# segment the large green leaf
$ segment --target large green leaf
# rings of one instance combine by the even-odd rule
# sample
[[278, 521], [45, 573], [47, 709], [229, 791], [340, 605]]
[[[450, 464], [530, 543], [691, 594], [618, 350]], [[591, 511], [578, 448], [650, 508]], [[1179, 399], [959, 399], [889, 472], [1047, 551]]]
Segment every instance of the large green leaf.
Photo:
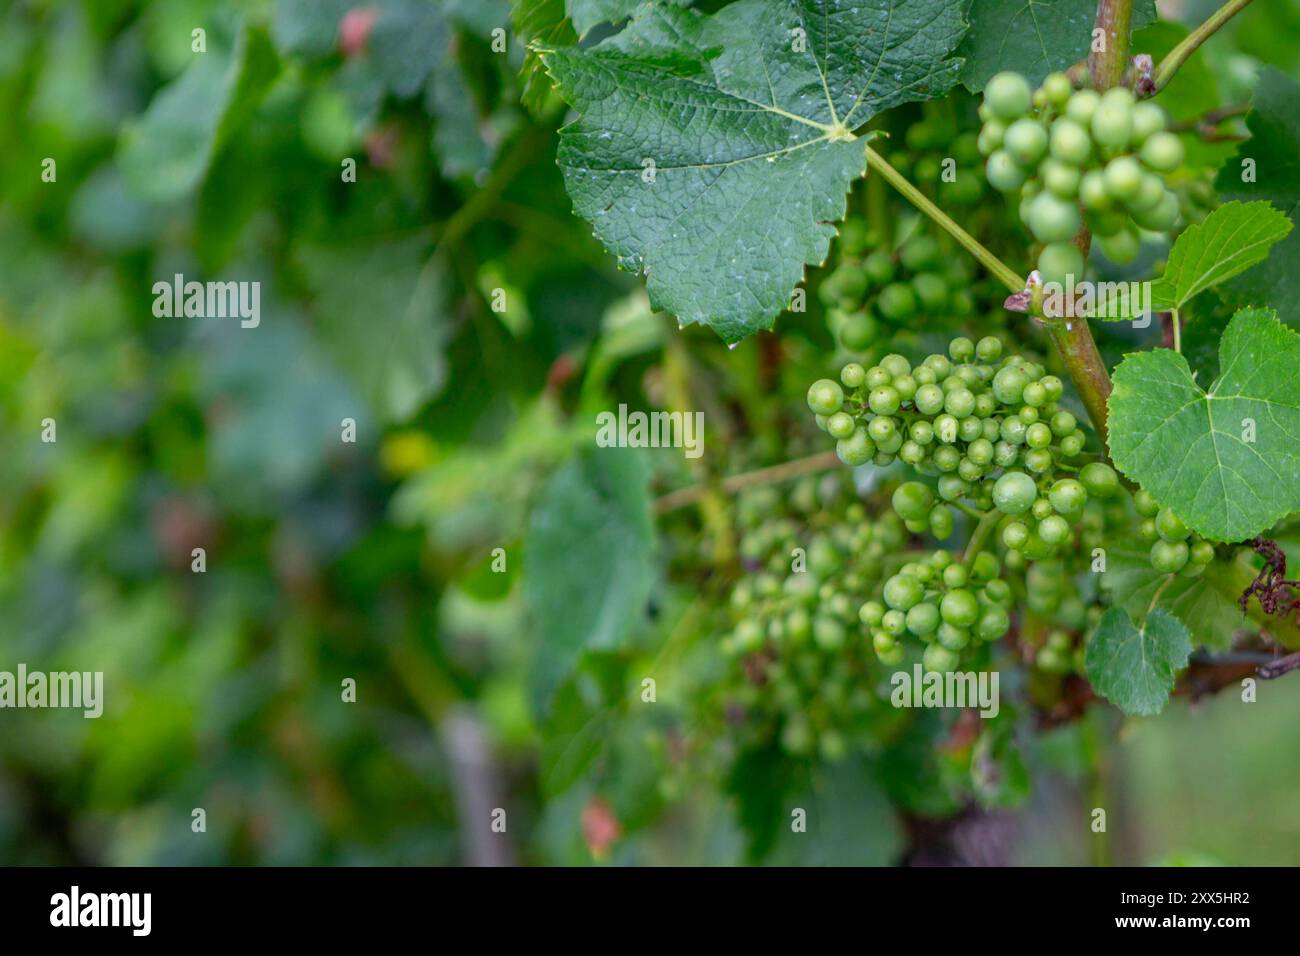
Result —
[[[1300, 84], [1274, 69], [1262, 70], [1246, 122], [1252, 135], [1222, 167], [1215, 183], [1222, 196], [1234, 198], [1267, 200], [1283, 212], [1293, 224], [1300, 220]], [[1272, 306], [1285, 323], [1300, 326], [1300, 230], [1292, 230], [1260, 266], [1223, 287], [1222, 295], [1232, 305]]]
[[533, 688], [540, 709], [545, 711], [556, 688], [567, 678], [585, 650], [615, 647], [642, 613], [649, 590], [652, 529], [648, 491], [648, 471], [642, 456], [634, 450], [615, 448], [589, 448], [554, 474], [531, 518], [524, 550], [524, 595], [536, 625], [539, 642], [534, 663]]
[[771, 325], [809, 265], [824, 262], [836, 222], [844, 216], [846, 191], [865, 166], [864, 143], [851, 134], [879, 111], [898, 104], [941, 94], [955, 83], [959, 62], [948, 57], [964, 30], [960, 0], [741, 0], [709, 17], [672, 6], [643, 7], [626, 29], [592, 49], [559, 48], [542, 51], [548, 71], [580, 118], [563, 131], [558, 158], [576, 209], [624, 267], [645, 273], [653, 308], [675, 314], [683, 324], [706, 323], [730, 343]]
[[159, 202], [179, 198], [197, 185], [219, 147], [259, 103], [278, 70], [278, 61], [269, 40], [261, 30], [242, 28], [232, 49], [195, 53], [193, 62], [178, 78], [160, 90], [142, 116], [124, 125], [118, 144], [118, 161], [124, 180], [138, 196]]
[[1085, 648], [1085, 669], [1094, 689], [1126, 713], [1132, 715], [1155, 715], [1163, 709], [1173, 688], [1177, 672], [1186, 666], [1191, 650], [1190, 636], [1186, 628], [1177, 618], [1160, 608], [1151, 609], [1140, 626], [1136, 625], [1126, 609], [1113, 607], [1105, 612]]
[[[1096, 0], [969, 0], [970, 29], [957, 52], [966, 59], [961, 76], [962, 83], [973, 91], [980, 91], [991, 76], [1003, 69], [1023, 73], [1035, 84], [1051, 72], [1065, 69], [1088, 55], [1097, 9]], [[1139, 27], [1156, 20], [1155, 0], [1137, 0], [1133, 5], [1133, 28]]]
[[1115, 371], [1109, 405], [1109, 446], [1114, 463], [1202, 535], [1218, 541], [1238, 541], [1260, 533], [1281, 518], [1300, 509], [1300, 359], [1300, 336], [1280, 324], [1270, 310], [1242, 309], [1230, 321], [1220, 345], [1220, 375], [1206, 391], [1194, 381], [1185, 357], [1166, 348], [1128, 355]]
[[1200, 223], [1188, 227], [1179, 237], [1171, 249], [1163, 276], [1153, 287], [1153, 305], [1156, 310], [1182, 309], [1191, 298], [1203, 291], [1241, 273], [1264, 260], [1272, 246], [1291, 232], [1292, 225], [1286, 216], [1264, 201], [1246, 203], [1229, 202], [1215, 210]]

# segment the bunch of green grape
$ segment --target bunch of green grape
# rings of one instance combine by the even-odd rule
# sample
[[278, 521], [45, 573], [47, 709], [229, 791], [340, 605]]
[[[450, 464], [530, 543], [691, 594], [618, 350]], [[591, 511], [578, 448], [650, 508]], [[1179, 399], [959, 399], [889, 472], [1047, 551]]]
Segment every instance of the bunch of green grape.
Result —
[[898, 518], [889, 512], [869, 520], [866, 507], [854, 491], [850, 475], [840, 473], [801, 479], [784, 491], [767, 485], [745, 491], [737, 502], [741, 560], [748, 573], [734, 586], [727, 609], [729, 628], [721, 640], [723, 651], [737, 660], [740, 680], [734, 699], [748, 714], [777, 725], [784, 750], [801, 757], [816, 750], [831, 760], [845, 752], [844, 729], [878, 704], [864, 675], [867, 660], [860, 642], [855, 640], [861, 596], [876, 588], [890, 557], [901, 549], [907, 536]]
[[965, 562], [944, 549], [906, 564], [884, 582], [880, 600], [870, 600], [861, 605], [858, 616], [871, 635], [872, 646], [881, 662], [894, 667], [903, 661], [904, 650], [898, 639], [909, 634], [927, 644], [922, 660], [926, 669], [944, 671], [955, 669], [965, 649], [1001, 638], [1010, 627], [1009, 606], [1013, 596], [1009, 584], [1000, 578], [1001, 565], [994, 553], [983, 550]]
[[894, 253], [881, 249], [866, 251], [880, 242], [861, 219], [849, 219], [843, 224], [837, 245], [838, 263], [819, 286], [818, 296], [827, 308], [828, 325], [846, 351], [861, 352], [868, 350], [881, 335], [882, 326], [905, 326], [920, 320], [952, 322], [973, 316], [975, 308], [970, 267], [963, 258], [943, 256], [939, 243], [927, 234], [909, 237]]
[[1015, 354], [1002, 359], [1002, 343], [991, 335], [974, 344], [962, 336], [951, 341], [947, 355], [932, 354], [914, 368], [902, 355], [890, 354], [870, 370], [852, 362], [842, 368], [839, 382], [823, 378], [810, 387], [807, 400], [819, 426], [837, 440], [837, 454], [846, 464], [857, 466], [871, 461], [883, 466], [900, 459], [925, 475], [937, 476], [936, 493], [926, 484], [911, 481], [894, 492], [894, 507], [910, 532], [929, 531], [942, 541], [951, 533], [955, 515], [947, 503], [969, 502], [968, 507], [987, 512], [994, 507], [1008, 516], [1024, 516], [1002, 535], [1007, 546], [1036, 558], [1047, 557], [1069, 537], [1071, 528], [1064, 518], [1081, 515], [1089, 492], [1105, 498], [1119, 488], [1118, 478], [1108, 466], [1096, 462], [1082, 466], [1079, 479], [1055, 477], [1084, 450], [1085, 436], [1074, 415], [1058, 406], [1064, 384], [1032, 360]]
[[1068, 274], [1081, 278], [1084, 258], [1072, 241], [1085, 221], [1105, 256], [1115, 263], [1131, 262], [1139, 251], [1139, 231], [1168, 232], [1180, 217], [1179, 197], [1165, 185], [1164, 176], [1182, 165], [1185, 150], [1178, 136], [1166, 130], [1167, 117], [1155, 103], [1136, 101], [1131, 90], [1119, 87], [1100, 93], [1090, 89], [1074, 90], [1065, 74], [1051, 73], [1033, 93], [1024, 76], [1005, 71], [989, 79], [980, 111], [984, 124], [979, 136], [979, 150], [987, 156], [986, 175], [991, 185], [1003, 192], [1021, 189], [1020, 216], [1038, 241], [1045, 244], [1037, 261], [1042, 281], [1065, 284]]

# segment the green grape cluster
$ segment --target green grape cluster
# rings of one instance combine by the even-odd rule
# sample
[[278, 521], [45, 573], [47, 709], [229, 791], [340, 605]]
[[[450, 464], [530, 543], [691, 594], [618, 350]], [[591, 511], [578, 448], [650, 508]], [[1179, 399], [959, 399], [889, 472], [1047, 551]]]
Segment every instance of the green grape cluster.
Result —
[[1050, 473], [1034, 476], [1018, 470], [1008, 470], [993, 483], [992, 506], [1005, 516], [999, 526], [1002, 543], [1010, 550], [1029, 560], [1041, 560], [1059, 553], [1064, 547], [1073, 543], [1076, 527], [1082, 527], [1092, 541], [1100, 541], [1101, 527], [1097, 522], [1085, 522], [1090, 496], [1104, 500], [1116, 496], [1121, 490], [1118, 475], [1110, 466], [1100, 462], [1089, 462], [1079, 469], [1076, 476], [1055, 477]]
[[939, 243], [927, 234], [909, 237], [894, 254], [879, 247], [879, 240], [861, 219], [848, 219], [842, 226], [837, 247], [839, 262], [818, 287], [819, 298], [827, 308], [828, 324], [846, 351], [864, 352], [880, 337], [882, 326], [906, 325], [920, 318], [959, 321], [974, 314], [975, 300], [971, 292], [971, 274], [965, 259], [943, 256]]
[[1100, 607], [1085, 602], [1065, 559], [1058, 558], [1032, 562], [1025, 571], [1025, 608], [1030, 617], [1046, 626], [1034, 651], [1034, 664], [1039, 670], [1052, 674], [1083, 673], [1082, 644], [1078, 637], [1094, 627], [1101, 614]]
[[994, 554], [984, 550], [965, 563], [945, 549], [906, 564], [884, 582], [880, 599], [866, 601], [859, 609], [859, 618], [870, 634], [873, 648], [881, 662], [892, 667], [902, 662], [904, 651], [899, 639], [908, 634], [926, 643], [922, 664], [929, 670], [948, 671], [956, 668], [964, 650], [1001, 638], [1010, 628], [1009, 606], [1013, 596], [1009, 584], [1000, 578], [1001, 564]]
[[[1009, 516], [1029, 513], [1034, 537], [1009, 545], [1019, 550], [1032, 541], [1042, 542], [1032, 553], [1043, 558], [1066, 540], [1070, 529], [1059, 517], [1079, 515], [1087, 501], [1087, 486], [1080, 480], [1054, 478], [1064, 461], [1081, 455], [1086, 438], [1074, 415], [1057, 404], [1064, 391], [1061, 380], [1027, 358], [1013, 354], [1002, 359], [1002, 342], [990, 336], [976, 344], [961, 336], [950, 343], [947, 355], [932, 354], [914, 368], [902, 355], [890, 354], [869, 370], [854, 362], [842, 367], [839, 383], [826, 378], [812, 384], [806, 398], [819, 426], [837, 440], [837, 455], [852, 467], [871, 462], [884, 466], [900, 459], [925, 475], [937, 476], [937, 494], [926, 484], [910, 481], [894, 493], [894, 508], [912, 533], [930, 532], [943, 541], [951, 532], [955, 516], [949, 504], [967, 500], [977, 509], [996, 508]], [[1118, 478], [1106, 465], [1086, 465], [1081, 473], [1102, 497], [1118, 486]], [[1048, 508], [1059, 520], [1049, 520]]]
[[986, 157], [986, 175], [991, 185], [1002, 192], [1021, 191], [1020, 217], [1043, 247], [1036, 266], [1044, 282], [1065, 283], [1067, 274], [1082, 277], [1083, 257], [1071, 241], [1085, 221], [1105, 256], [1116, 263], [1132, 262], [1140, 248], [1139, 229], [1163, 233], [1173, 228], [1181, 212], [1178, 196], [1166, 186], [1164, 177], [1182, 165], [1185, 150], [1179, 137], [1166, 129], [1167, 119], [1161, 108], [1150, 102], [1137, 102], [1129, 89], [1118, 87], [1100, 93], [1090, 89], [1074, 90], [1063, 73], [1049, 74], [1036, 92], [1020, 74], [1005, 71], [989, 79], [980, 111], [984, 124], [979, 136], [979, 149]]
[[816, 751], [831, 760], [845, 752], [844, 730], [858, 717], [875, 707], [875, 699], [864, 677], [867, 660], [855, 639], [861, 596], [877, 587], [885, 559], [902, 548], [906, 535], [899, 518], [888, 512], [869, 521], [866, 508], [853, 490], [850, 476], [841, 473], [799, 480], [784, 493], [769, 485], [743, 492], [737, 503], [742, 564], [748, 573], [733, 588], [727, 610], [729, 626], [720, 643], [725, 653], [738, 660], [743, 678], [735, 699], [746, 711], [779, 724], [782, 747], [791, 754], [803, 756]]
[[1144, 488], [1134, 494], [1134, 504], [1142, 520], [1138, 527], [1138, 535], [1141, 540], [1151, 544], [1149, 557], [1152, 567], [1159, 572], [1169, 574], [1178, 573], [1191, 578], [1202, 573], [1215, 556], [1213, 544], [1192, 532], [1169, 508], [1162, 508]]

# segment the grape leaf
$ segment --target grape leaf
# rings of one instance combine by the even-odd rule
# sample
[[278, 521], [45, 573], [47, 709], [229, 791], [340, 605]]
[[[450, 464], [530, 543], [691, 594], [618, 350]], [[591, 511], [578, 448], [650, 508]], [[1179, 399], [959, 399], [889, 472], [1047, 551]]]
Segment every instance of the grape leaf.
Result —
[[524, 549], [524, 594], [540, 639], [531, 679], [539, 711], [546, 712], [555, 689], [568, 677], [585, 649], [614, 647], [643, 612], [650, 585], [650, 555], [653, 534], [648, 492], [648, 470], [642, 457], [632, 449], [588, 449], [554, 474], [531, 518]]
[[1285, 215], [1271, 207], [1266, 201], [1245, 203], [1229, 202], [1210, 213], [1202, 222], [1188, 227], [1178, 238], [1171, 249], [1163, 276], [1152, 287], [1153, 305], [1156, 310], [1180, 309], [1197, 294], [1243, 272], [1267, 258], [1271, 247], [1291, 231], [1292, 225]]
[[1147, 551], [1121, 548], [1107, 548], [1107, 569], [1100, 575], [1101, 587], [1110, 594], [1114, 606], [1122, 607], [1135, 617], [1143, 615], [1159, 591], [1157, 606], [1177, 617], [1189, 630], [1194, 645], [1225, 649], [1230, 648], [1234, 633], [1240, 630], [1254, 631], [1258, 629], [1254, 622], [1248, 619], [1236, 602], [1255, 575], [1244, 562], [1214, 561], [1197, 577], [1170, 576], [1153, 568]]
[[1194, 381], [1185, 357], [1168, 349], [1129, 354], [1116, 369], [1108, 405], [1110, 454], [1117, 467], [1176, 513], [1192, 530], [1217, 541], [1238, 541], [1258, 534], [1300, 506], [1300, 336], [1279, 323], [1271, 310], [1242, 309], [1233, 316], [1220, 343], [1220, 375], [1206, 392]]
[[851, 182], [865, 170], [864, 142], [850, 133], [884, 108], [944, 93], [955, 83], [959, 62], [948, 57], [964, 30], [960, 0], [895, 0], [874, 4], [844, 0], [740, 0], [709, 17], [673, 6], [643, 7], [625, 29], [592, 49], [558, 48], [541, 51], [549, 74], [580, 118], [562, 131], [558, 158], [576, 210], [625, 267], [645, 273], [653, 308], [677, 315], [682, 324], [706, 323], [730, 343], [771, 325], [808, 267], [824, 261]]
[[[1300, 84], [1275, 69], [1262, 69], [1246, 123], [1251, 135], [1219, 171], [1215, 187], [1227, 198], [1268, 200], [1294, 223], [1300, 222]], [[1300, 231], [1294, 228], [1259, 267], [1227, 284], [1221, 294], [1232, 305], [1271, 305], [1286, 324], [1300, 325]]]
[[1191, 650], [1189, 631], [1179, 620], [1161, 608], [1150, 610], [1140, 628], [1135, 624], [1128, 611], [1120, 607], [1112, 607], [1103, 614], [1085, 649], [1085, 666], [1088, 677], [1095, 690], [1127, 714], [1149, 716], [1162, 712], [1173, 688], [1177, 672], [1186, 666]]
[[213, 49], [196, 57], [186, 71], [158, 92], [143, 115], [124, 124], [118, 146], [118, 163], [124, 179], [135, 195], [158, 202], [179, 198], [194, 188], [205, 174], [214, 155], [238, 125], [254, 111], [278, 70], [278, 61], [270, 41], [261, 30], [245, 28], [240, 31], [232, 50]]
[[[957, 52], [965, 61], [961, 76], [962, 83], [974, 93], [982, 90], [988, 79], [1000, 70], [1014, 70], [1023, 74], [1035, 85], [1050, 72], [1066, 69], [1089, 54], [1097, 8], [1096, 0], [969, 0], [970, 29]], [[1156, 20], [1155, 0], [1137, 0], [1133, 5], [1132, 27], [1136, 29]]]
[[642, 0], [566, 0], [566, 8], [570, 19], [578, 35], [584, 37], [594, 27], [602, 23], [617, 23], [630, 17]]
[[515, 35], [528, 45], [528, 51], [520, 71], [522, 89], [521, 102], [533, 115], [540, 115], [545, 105], [550, 87], [545, 80], [539, 48], [550, 48], [575, 44], [578, 39], [572, 24], [567, 15], [565, 0], [511, 0], [511, 22]]

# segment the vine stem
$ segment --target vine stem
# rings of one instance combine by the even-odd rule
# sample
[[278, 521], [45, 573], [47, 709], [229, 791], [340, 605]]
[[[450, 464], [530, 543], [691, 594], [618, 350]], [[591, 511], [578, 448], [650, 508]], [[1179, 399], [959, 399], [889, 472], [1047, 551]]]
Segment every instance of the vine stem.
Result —
[[968, 541], [963, 557], [963, 564], [968, 566], [979, 553], [989, 535], [1000, 520], [1001, 514], [995, 510], [991, 510], [983, 515]]
[[1021, 292], [1026, 282], [989, 250], [968, 233], [922, 193], [883, 157], [868, 145], [865, 149], [867, 163], [912, 204], [946, 231], [982, 264], [1012, 292]]
[[[780, 464], [730, 476], [724, 479], [719, 486], [722, 492], [733, 494], [752, 486], [780, 481], [803, 475], [827, 470], [840, 464], [837, 454], [831, 451], [791, 460]], [[687, 506], [699, 500], [707, 494], [710, 486], [699, 484], [680, 489], [664, 495], [655, 501], [656, 513], [663, 513]]]
[[1175, 73], [1194, 51], [1229, 20], [1247, 6], [1252, 0], [1230, 0], [1174, 47], [1161, 61], [1155, 71], [1153, 79], [1156, 92], [1163, 89], [1170, 81]]

